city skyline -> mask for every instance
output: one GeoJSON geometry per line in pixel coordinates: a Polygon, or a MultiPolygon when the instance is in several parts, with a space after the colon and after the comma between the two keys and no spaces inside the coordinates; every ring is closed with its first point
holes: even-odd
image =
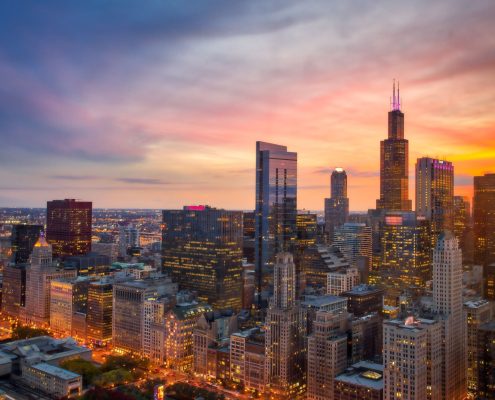
{"type": "Polygon", "coordinates": [[[323,210],[323,199],[328,196],[330,173],[336,166],[346,169],[351,211],[371,209],[379,195],[379,141],[386,137],[388,105],[393,77],[401,81],[402,109],[406,115],[406,135],[409,142],[409,195],[414,203],[414,165],[417,158],[427,156],[449,160],[455,167],[455,194],[472,197],[473,176],[495,171],[495,119],[491,114],[495,101],[490,77],[495,61],[491,55],[495,39],[490,28],[495,12],[490,2],[481,1],[466,7],[442,4],[428,5],[428,17],[423,16],[424,7],[408,4],[352,5],[316,3],[313,7],[284,2],[237,4],[219,1],[199,6],[171,2],[168,7],[120,8],[110,3],[104,7],[66,6],[62,3],[18,7],[2,4],[0,70],[5,77],[0,99],[2,109],[1,140],[0,206],[42,206],[52,198],[81,198],[92,201],[96,208],[121,207],[144,208],[176,208],[186,204],[209,204],[220,208],[252,210],[255,205],[255,142],[259,140],[282,144],[299,154],[298,208],[323,210]],[[405,46],[396,46],[397,37],[405,46]]]}

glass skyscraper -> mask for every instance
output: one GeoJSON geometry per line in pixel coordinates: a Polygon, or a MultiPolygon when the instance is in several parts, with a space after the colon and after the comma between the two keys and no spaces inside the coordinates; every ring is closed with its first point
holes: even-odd
{"type": "Polygon", "coordinates": [[[286,251],[293,251],[295,245],[297,233],[296,223],[297,215],[297,153],[287,151],[287,147],[258,141],[256,145],[256,196],[255,219],[255,247],[256,287],[259,304],[268,298],[273,286],[273,266],[276,253],[286,251]]]}

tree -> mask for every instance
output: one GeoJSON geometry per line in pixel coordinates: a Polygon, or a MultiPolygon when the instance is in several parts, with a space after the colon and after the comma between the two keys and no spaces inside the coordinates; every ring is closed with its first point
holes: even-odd
{"type": "Polygon", "coordinates": [[[12,328],[12,340],[18,340],[31,338],[33,337],[49,335],[49,333],[46,329],[38,328],[32,328],[28,326],[24,326],[16,324],[12,328]]]}
{"type": "Polygon", "coordinates": [[[105,372],[98,376],[94,378],[93,383],[98,386],[104,386],[119,385],[127,383],[133,380],[133,376],[131,372],[122,368],[118,368],[110,371],[105,372]]]}
{"type": "Polygon", "coordinates": [[[80,375],[83,377],[83,385],[87,386],[92,383],[95,377],[100,373],[100,369],[93,364],[92,362],[85,360],[81,358],[76,358],[78,359],[73,359],[62,362],[60,366],[65,369],[71,371],[80,375]]]}

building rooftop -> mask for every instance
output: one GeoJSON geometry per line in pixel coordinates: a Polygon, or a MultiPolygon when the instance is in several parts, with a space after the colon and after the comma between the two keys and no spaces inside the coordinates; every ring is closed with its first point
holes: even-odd
{"type": "Polygon", "coordinates": [[[303,306],[319,308],[328,305],[340,303],[345,302],[346,304],[347,299],[343,297],[331,295],[323,295],[319,296],[313,295],[306,295],[301,303],[303,306]]]}
{"type": "Polygon", "coordinates": [[[464,306],[471,309],[476,309],[481,307],[487,304],[489,304],[489,301],[484,299],[480,299],[478,300],[474,300],[468,301],[464,303],[464,306]]]}
{"type": "Polygon", "coordinates": [[[383,365],[374,363],[369,361],[362,361],[355,364],[345,372],[339,375],[335,379],[336,382],[342,382],[375,390],[383,390],[383,365]]]}
{"type": "Polygon", "coordinates": [[[346,292],[344,292],[344,294],[357,295],[363,295],[380,292],[384,291],[376,286],[374,286],[365,284],[362,284],[355,286],[350,290],[346,292]]]}
{"type": "Polygon", "coordinates": [[[62,379],[66,380],[75,379],[79,377],[81,377],[81,375],[72,372],[50,364],[44,363],[40,363],[32,366],[31,367],[31,368],[39,370],[53,376],[56,376],[62,379]]]}

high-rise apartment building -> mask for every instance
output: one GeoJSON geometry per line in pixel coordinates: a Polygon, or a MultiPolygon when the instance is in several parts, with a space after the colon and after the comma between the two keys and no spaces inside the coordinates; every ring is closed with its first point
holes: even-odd
{"type": "Polygon", "coordinates": [[[50,320],[50,283],[55,280],[68,278],[69,279],[77,277],[77,269],[66,269],[52,263],[52,246],[48,243],[42,234],[34,247],[31,257],[31,261],[26,273],[26,290],[25,317],[27,322],[45,326],[49,324],[50,320]]]}
{"type": "Polygon", "coordinates": [[[467,345],[466,349],[467,355],[467,385],[469,394],[474,398],[478,395],[479,366],[478,331],[481,325],[489,322],[493,316],[492,304],[486,300],[478,300],[476,301],[469,301],[464,303],[464,311],[466,315],[467,325],[467,329],[466,333],[467,339],[467,345]]]}
{"type": "Polygon", "coordinates": [[[388,114],[388,138],[380,142],[380,199],[377,200],[377,209],[410,211],[412,207],[408,192],[408,140],[404,138],[404,115],[400,109],[400,93],[398,89],[396,94],[394,81],[392,105],[392,109],[388,114]]]}
{"type": "Polygon", "coordinates": [[[330,242],[333,241],[334,233],[334,228],[342,225],[348,221],[349,215],[349,200],[347,196],[347,174],[343,168],[335,168],[331,175],[331,182],[330,184],[331,194],[330,198],[325,199],[324,209],[325,219],[325,232],[330,242]]]}
{"type": "Polygon", "coordinates": [[[394,288],[401,290],[412,286],[422,288],[426,287],[426,282],[431,279],[431,244],[429,223],[425,219],[417,218],[415,212],[386,212],[384,219],[384,223],[381,228],[382,229],[381,248],[380,281],[388,288],[394,288]]]}
{"type": "Polygon", "coordinates": [[[307,323],[305,310],[301,308],[296,298],[296,271],[291,253],[284,252],[277,255],[274,270],[274,293],[267,311],[266,324],[266,341],[265,345],[266,351],[266,381],[274,391],[287,398],[293,399],[298,398],[305,392],[306,387],[305,348],[304,341],[307,323]]]}
{"type": "Polygon", "coordinates": [[[335,227],[334,234],[333,245],[338,248],[349,262],[351,266],[363,270],[362,263],[368,271],[371,269],[372,253],[372,237],[371,228],[362,223],[346,223],[339,227],[335,227]]]}
{"type": "Polygon", "coordinates": [[[33,248],[39,237],[43,229],[43,225],[14,224],[12,227],[11,240],[12,258],[13,264],[18,264],[27,263],[32,252],[33,248]]]}
{"type": "Polygon", "coordinates": [[[430,223],[432,234],[433,243],[435,243],[438,236],[443,230],[453,230],[454,200],[454,167],[452,163],[448,161],[435,159],[427,157],[417,158],[416,167],[416,212],[418,216],[426,218],[430,223]]]}
{"type": "Polygon", "coordinates": [[[308,348],[307,352],[308,356],[307,367],[307,400],[334,400],[334,380],[335,376],[344,371],[347,366],[347,334],[340,329],[342,319],[345,314],[336,314],[326,311],[318,311],[313,325],[313,332],[308,338],[308,348]]]}
{"type": "Polygon", "coordinates": [[[256,196],[255,219],[255,258],[258,304],[262,305],[262,300],[266,301],[270,295],[273,284],[273,267],[276,254],[285,251],[293,251],[295,244],[297,231],[296,227],[297,211],[297,153],[287,151],[287,147],[258,141],[256,145],[256,196]]]}
{"type": "Polygon", "coordinates": [[[187,206],[182,210],[163,210],[162,247],[163,267],[179,285],[181,289],[193,290],[197,292],[199,300],[207,303],[218,310],[226,309],[241,310],[242,300],[242,249],[243,235],[242,222],[243,216],[241,211],[229,211],[203,206],[187,206]]]}
{"type": "Polygon", "coordinates": [[[63,258],[74,255],[81,255],[89,253],[91,249],[92,221],[92,203],[79,201],[72,199],[66,199],[64,200],[55,200],[47,202],[47,216],[46,239],[52,245],[54,257],[59,257],[63,258]]]}
{"type": "Polygon", "coordinates": [[[462,301],[462,256],[457,240],[452,232],[446,230],[440,236],[433,252],[433,308],[437,318],[441,324],[442,330],[442,364],[441,368],[442,376],[442,398],[456,400],[464,399],[467,393],[466,378],[466,325],[462,301]]]}
{"type": "Polygon", "coordinates": [[[474,183],[473,212],[473,223],[475,250],[475,263],[486,266],[491,263],[495,263],[495,174],[486,174],[483,176],[474,176],[474,183]]]}
{"type": "Polygon", "coordinates": [[[102,346],[108,344],[112,339],[112,324],[113,302],[113,284],[108,279],[103,279],[99,281],[90,282],[88,289],[87,310],[87,340],[92,343],[102,346]]]}

